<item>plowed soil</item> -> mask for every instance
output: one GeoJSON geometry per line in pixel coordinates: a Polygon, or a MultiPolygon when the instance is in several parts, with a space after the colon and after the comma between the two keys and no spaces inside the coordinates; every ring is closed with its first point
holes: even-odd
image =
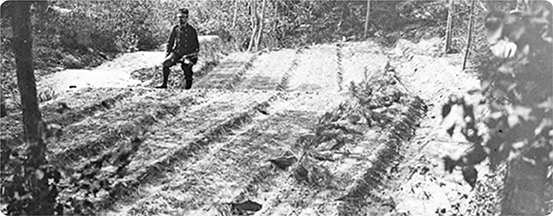
{"type": "MultiPolygon", "coordinates": [[[[40,81],[39,86],[53,86],[61,95],[41,105],[43,119],[63,126],[63,135],[49,140],[48,160],[67,168],[65,187],[60,196],[92,200],[95,214],[108,215],[451,215],[461,212],[467,206],[470,189],[458,171],[447,175],[443,170],[440,157],[444,154],[461,151],[469,146],[461,139],[448,137],[440,126],[438,111],[448,95],[478,88],[478,82],[474,76],[460,70],[460,56],[438,57],[438,39],[416,44],[401,40],[393,50],[369,41],[317,45],[299,49],[286,49],[256,53],[235,53],[228,56],[211,70],[196,74],[193,88],[185,91],[181,86],[182,73],[178,67],[173,68],[169,89],[160,90],[151,87],[159,84],[161,71],[158,65],[164,53],[150,52],[129,54],[95,69],[78,71],[66,71],[40,81]],[[83,182],[96,182],[105,181],[98,193],[90,194],[82,188],[83,182]],[[117,161],[119,152],[136,145],[127,162],[117,161]],[[71,110],[61,113],[56,111],[61,103],[66,103],[71,110]],[[101,167],[94,171],[92,164],[101,167]]],[[[2,140],[20,144],[20,117],[12,114],[2,120],[2,140]]]]}

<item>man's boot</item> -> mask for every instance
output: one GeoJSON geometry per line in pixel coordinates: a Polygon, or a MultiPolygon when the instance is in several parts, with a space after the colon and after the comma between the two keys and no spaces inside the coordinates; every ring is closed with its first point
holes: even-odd
{"type": "Polygon", "coordinates": [[[167,67],[163,67],[163,80],[162,85],[161,85],[154,88],[160,88],[164,89],[167,88],[167,84],[170,71],[171,70],[167,67]]]}
{"type": "Polygon", "coordinates": [[[181,67],[184,73],[185,85],[184,89],[188,90],[189,89],[192,87],[193,79],[193,73],[192,68],[193,64],[182,64],[181,67]]]}
{"type": "Polygon", "coordinates": [[[191,88],[192,86],[193,80],[191,79],[185,79],[185,89],[187,89],[187,90],[191,88]]]}

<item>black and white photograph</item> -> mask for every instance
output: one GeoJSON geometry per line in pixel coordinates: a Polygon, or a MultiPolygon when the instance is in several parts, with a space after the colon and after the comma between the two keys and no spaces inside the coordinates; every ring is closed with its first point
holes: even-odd
{"type": "Polygon", "coordinates": [[[34,0],[0,0],[0,215],[213,216],[553,216],[553,0],[34,0]]]}

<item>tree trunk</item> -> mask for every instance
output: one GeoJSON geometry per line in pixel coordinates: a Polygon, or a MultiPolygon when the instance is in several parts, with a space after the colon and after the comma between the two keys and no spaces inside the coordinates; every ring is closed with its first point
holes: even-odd
{"type": "Polygon", "coordinates": [[[7,115],[7,113],[5,105],[5,101],[3,91],[0,87],[0,117],[3,117],[7,115]]]}
{"type": "Polygon", "coordinates": [[[273,28],[273,32],[277,32],[277,30],[279,19],[279,3],[278,1],[274,1],[274,17],[273,28]]]}
{"type": "Polygon", "coordinates": [[[251,1],[251,5],[250,7],[251,13],[252,33],[250,38],[250,42],[248,46],[247,51],[252,51],[252,49],[255,44],[256,37],[258,29],[258,23],[257,25],[258,20],[257,7],[257,0],[253,0],[251,1]]]}
{"type": "Polygon", "coordinates": [[[367,10],[366,14],[364,30],[364,38],[366,38],[368,33],[368,28],[370,13],[370,1],[372,0],[367,0],[367,5],[366,10],[367,10]]]}
{"type": "Polygon", "coordinates": [[[451,42],[452,38],[451,33],[452,35],[453,22],[454,4],[454,0],[449,0],[448,10],[448,14],[446,32],[446,40],[444,48],[444,53],[447,54],[452,53],[451,46],[451,42]]]}
{"type": "Polygon", "coordinates": [[[234,3],[233,19],[232,22],[232,29],[234,29],[236,25],[237,18],[238,8],[238,1],[240,0],[235,0],[234,3]]]}
{"type": "Polygon", "coordinates": [[[474,18],[474,4],[475,0],[470,0],[470,13],[469,11],[470,16],[469,23],[468,36],[465,54],[463,63],[462,67],[462,71],[466,69],[466,66],[470,52],[470,48],[472,39],[473,22],[474,18]]]}
{"type": "Polygon", "coordinates": [[[507,174],[504,182],[505,186],[503,191],[504,197],[501,202],[501,215],[545,215],[544,208],[545,199],[544,195],[548,169],[547,165],[541,160],[535,160],[535,163],[523,160],[522,158],[515,158],[507,164],[507,174]]]}
{"type": "Polygon", "coordinates": [[[22,1],[14,4],[13,7],[11,23],[13,31],[13,48],[15,56],[18,84],[21,100],[25,141],[29,146],[29,165],[34,166],[39,166],[45,162],[45,153],[46,147],[41,136],[41,114],[38,106],[36,85],[34,73],[34,66],[32,52],[32,35],[30,17],[30,8],[31,2],[22,1]]]}
{"type": "Polygon", "coordinates": [[[264,27],[265,12],[266,4],[266,0],[263,0],[262,4],[261,15],[259,19],[258,20],[258,29],[255,44],[255,51],[258,51],[260,48],[260,44],[262,40],[263,33],[264,27]]]}

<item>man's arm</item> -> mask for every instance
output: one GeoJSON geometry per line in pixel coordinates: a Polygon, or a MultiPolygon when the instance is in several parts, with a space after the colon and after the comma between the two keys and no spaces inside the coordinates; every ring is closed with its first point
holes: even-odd
{"type": "Polygon", "coordinates": [[[174,27],[171,32],[167,45],[166,50],[166,56],[168,56],[173,50],[176,34],[176,27],[174,27]]]}
{"type": "Polygon", "coordinates": [[[199,53],[199,44],[197,32],[194,28],[193,30],[192,39],[192,44],[191,44],[193,49],[195,53],[199,53]]]}

